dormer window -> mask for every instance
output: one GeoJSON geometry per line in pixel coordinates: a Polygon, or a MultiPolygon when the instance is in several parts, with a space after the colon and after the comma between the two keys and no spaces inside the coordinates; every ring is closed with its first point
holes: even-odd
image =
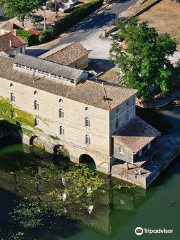
{"type": "Polygon", "coordinates": [[[85,107],[85,111],[89,111],[89,107],[85,107]]]}
{"type": "Polygon", "coordinates": [[[11,82],[10,87],[14,87],[14,84],[12,83],[11,82]]]}
{"type": "Polygon", "coordinates": [[[64,112],[61,108],[59,111],[59,118],[64,118],[64,112]]]}
{"type": "Polygon", "coordinates": [[[59,99],[59,102],[63,102],[63,99],[59,99]]]}
{"type": "Polygon", "coordinates": [[[90,127],[90,120],[87,116],[85,119],[85,127],[90,127]]]}
{"type": "Polygon", "coordinates": [[[36,91],[34,91],[34,95],[38,95],[38,92],[36,91]]]}
{"type": "Polygon", "coordinates": [[[36,101],[38,100],[34,101],[34,110],[37,110],[38,112],[39,108],[39,103],[36,101]]]}

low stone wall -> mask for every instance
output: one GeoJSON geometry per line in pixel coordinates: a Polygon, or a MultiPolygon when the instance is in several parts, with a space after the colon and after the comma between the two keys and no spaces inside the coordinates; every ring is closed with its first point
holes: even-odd
{"type": "Polygon", "coordinates": [[[133,184],[142,188],[146,188],[146,178],[143,177],[143,175],[134,175],[134,173],[132,173],[132,171],[127,170],[117,166],[118,165],[114,165],[113,167],[112,165],[111,172],[111,176],[112,176],[119,179],[129,183],[133,184]]]}

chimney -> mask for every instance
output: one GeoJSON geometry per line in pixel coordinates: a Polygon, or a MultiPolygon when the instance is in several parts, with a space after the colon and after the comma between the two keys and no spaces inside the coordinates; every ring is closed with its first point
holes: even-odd
{"type": "Polygon", "coordinates": [[[104,96],[103,94],[103,99],[105,102],[107,98],[104,86],[104,83],[102,81],[102,85],[104,96]]]}
{"type": "Polygon", "coordinates": [[[10,38],[10,48],[12,48],[12,40],[10,38]]]}
{"type": "Polygon", "coordinates": [[[13,34],[15,36],[17,36],[17,30],[14,29],[13,34]]]}

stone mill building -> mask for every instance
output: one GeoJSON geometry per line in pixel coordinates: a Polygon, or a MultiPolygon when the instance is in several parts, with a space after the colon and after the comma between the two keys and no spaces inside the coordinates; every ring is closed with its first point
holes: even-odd
{"type": "Polygon", "coordinates": [[[114,160],[122,161],[132,163],[138,161],[138,157],[151,147],[151,143],[160,133],[155,129],[136,116],[135,100],[136,96],[136,90],[123,87],[117,84],[109,82],[99,82],[96,80],[88,80],[88,72],[53,62],[43,58],[38,58],[19,53],[16,57],[12,58],[0,56],[0,96],[10,101],[12,105],[22,110],[31,114],[34,118],[34,124],[37,131],[34,135],[30,136],[29,143],[32,144],[35,137],[48,136],[53,136],[54,140],[54,147],[59,146],[70,158],[74,162],[79,162],[83,158],[89,156],[94,160],[97,170],[109,174],[112,164],[114,160]]]}

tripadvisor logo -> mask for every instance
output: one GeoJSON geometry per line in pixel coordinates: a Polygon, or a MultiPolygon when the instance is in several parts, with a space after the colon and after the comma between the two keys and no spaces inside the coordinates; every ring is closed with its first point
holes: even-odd
{"type": "Polygon", "coordinates": [[[144,232],[144,234],[148,233],[146,234],[152,234],[154,233],[159,234],[163,234],[161,233],[165,234],[164,233],[166,234],[173,233],[173,230],[171,229],[164,229],[166,228],[162,229],[154,229],[144,228],[144,229],[140,227],[137,227],[135,230],[135,234],[138,235],[142,235],[144,232]]]}
{"type": "Polygon", "coordinates": [[[136,235],[142,235],[143,233],[143,229],[141,227],[137,227],[135,230],[136,235]]]}

